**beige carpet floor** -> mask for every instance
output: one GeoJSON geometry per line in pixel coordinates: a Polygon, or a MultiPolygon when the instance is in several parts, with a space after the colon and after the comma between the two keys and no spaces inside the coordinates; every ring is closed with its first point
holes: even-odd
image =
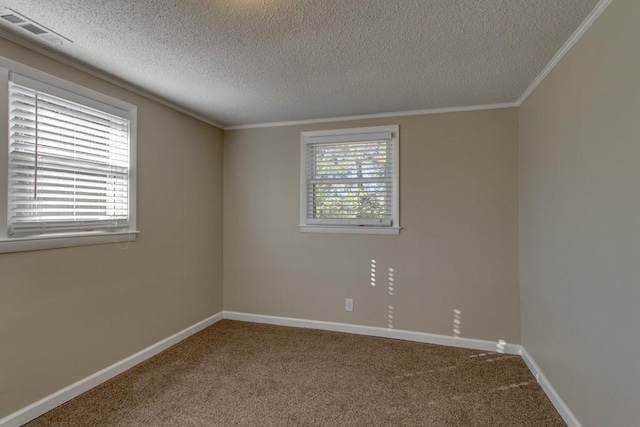
{"type": "Polygon", "coordinates": [[[47,413],[26,426],[57,426],[332,426],[561,426],[565,425],[520,357],[500,354],[363,336],[223,320],[130,370],[47,413]]]}

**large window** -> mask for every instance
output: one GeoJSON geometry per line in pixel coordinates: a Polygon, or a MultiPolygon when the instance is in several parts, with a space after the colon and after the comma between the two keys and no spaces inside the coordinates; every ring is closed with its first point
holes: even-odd
{"type": "Polygon", "coordinates": [[[128,241],[135,230],[135,176],[134,172],[135,146],[135,108],[116,100],[5,60],[0,63],[6,66],[2,71],[2,84],[6,98],[7,122],[6,159],[1,160],[6,167],[6,184],[2,186],[5,206],[0,239],[0,252],[100,243],[119,240],[115,236],[127,235],[120,241],[128,241]]]}
{"type": "Polygon", "coordinates": [[[319,232],[397,234],[400,228],[399,219],[398,169],[399,165],[399,126],[384,126],[364,128],[309,132],[303,132],[301,136],[301,231],[310,232],[319,232]]]}

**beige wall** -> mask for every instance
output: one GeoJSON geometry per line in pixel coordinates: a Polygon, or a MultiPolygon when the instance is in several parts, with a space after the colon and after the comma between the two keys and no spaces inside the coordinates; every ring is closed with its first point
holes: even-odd
{"type": "Polygon", "coordinates": [[[616,0],[604,13],[520,109],[520,205],[522,329],[523,343],[573,412],[585,426],[637,426],[640,419],[638,388],[640,381],[640,123],[640,3],[636,0],[616,0]]]}
{"type": "Polygon", "coordinates": [[[393,328],[453,335],[453,309],[462,310],[462,336],[519,343],[520,339],[585,426],[632,425],[640,418],[636,389],[640,379],[640,344],[636,338],[640,320],[640,271],[637,266],[640,255],[640,119],[640,3],[633,0],[616,0],[521,108],[330,123],[224,132],[224,160],[222,131],[163,106],[0,39],[1,55],[138,105],[138,223],[141,234],[137,242],[0,255],[0,418],[223,309],[222,260],[224,255],[224,309],[232,311],[389,327],[389,307],[393,306],[393,328]],[[401,136],[401,215],[403,230],[398,236],[299,233],[299,140],[301,131],[382,125],[399,123],[401,136]],[[370,286],[370,260],[377,260],[377,287],[370,286]],[[385,279],[393,267],[396,287],[390,296],[385,279]],[[355,312],[344,312],[344,298],[354,298],[355,312]],[[224,231],[222,226],[224,161],[224,231]]]}
{"type": "Polygon", "coordinates": [[[224,157],[224,276],[225,310],[384,327],[388,326],[389,305],[393,306],[393,326],[398,329],[453,335],[453,309],[462,310],[462,336],[491,340],[503,339],[518,343],[520,339],[518,273],[517,189],[518,173],[517,161],[518,113],[516,109],[497,110],[244,130],[225,131],[224,157]],[[299,232],[299,205],[300,131],[400,124],[401,178],[401,235],[378,235],[314,234],[299,232]],[[389,268],[395,269],[395,288],[393,297],[388,294],[386,277],[389,268]],[[377,260],[378,287],[369,284],[371,259],[377,260]],[[344,298],[353,298],[355,308],[352,314],[344,311],[344,298]]]}
{"type": "MultiPolygon", "coordinates": [[[[0,55],[121,99],[138,106],[138,225],[141,232],[138,240],[130,245],[114,244],[0,255],[0,418],[169,336],[222,310],[222,131],[156,103],[65,66],[0,38],[0,55]]],[[[0,165],[0,173],[6,173],[4,166],[0,165]]]]}

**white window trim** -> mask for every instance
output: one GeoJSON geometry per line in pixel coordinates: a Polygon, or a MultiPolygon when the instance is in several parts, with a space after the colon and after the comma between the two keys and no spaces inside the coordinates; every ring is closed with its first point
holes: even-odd
{"type": "Polygon", "coordinates": [[[128,243],[135,240],[138,234],[136,222],[136,201],[137,187],[136,182],[137,166],[137,107],[133,105],[93,90],[84,87],[14,61],[0,56],[0,118],[0,194],[0,253],[18,252],[110,243],[128,243]],[[106,105],[112,108],[126,112],[130,121],[130,159],[129,182],[129,230],[115,233],[75,233],[19,238],[7,238],[7,201],[8,179],[8,140],[9,136],[8,121],[9,72],[14,72],[75,94],[81,102],[86,104],[87,99],[106,105]]]}
{"type": "Polygon", "coordinates": [[[400,222],[399,195],[400,188],[399,141],[399,125],[382,126],[318,131],[310,131],[302,132],[300,144],[301,151],[300,172],[300,223],[299,227],[301,232],[310,233],[362,234],[399,234],[401,229],[400,222]],[[317,142],[319,137],[326,137],[332,140],[348,139],[353,135],[371,134],[380,132],[392,132],[393,192],[393,222],[392,226],[361,225],[361,219],[359,225],[343,225],[337,226],[330,224],[331,220],[326,220],[326,225],[320,224],[323,220],[318,220],[311,224],[307,219],[307,177],[306,173],[307,163],[307,145],[312,142],[317,142]]]}

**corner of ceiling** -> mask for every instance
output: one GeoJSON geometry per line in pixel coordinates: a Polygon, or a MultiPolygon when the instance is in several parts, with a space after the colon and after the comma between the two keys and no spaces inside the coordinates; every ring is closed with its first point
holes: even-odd
{"type": "Polygon", "coordinates": [[[519,108],[550,73],[555,67],[579,40],[614,0],[600,0],[599,2],[585,19],[543,69],[518,99],[516,102],[519,108]]]}

